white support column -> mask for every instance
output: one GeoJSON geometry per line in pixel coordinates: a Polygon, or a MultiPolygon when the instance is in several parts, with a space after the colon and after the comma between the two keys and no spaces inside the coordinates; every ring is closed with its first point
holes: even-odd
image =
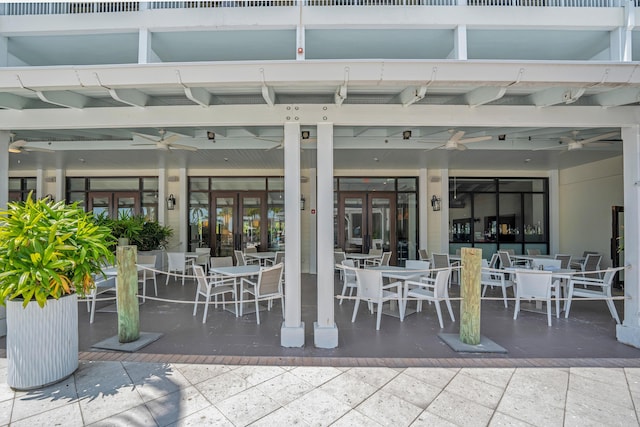
{"type": "Polygon", "coordinates": [[[56,171],[56,183],[55,187],[56,189],[55,198],[57,201],[65,199],[65,182],[66,178],[64,169],[58,168],[56,171]]]}
{"type": "Polygon", "coordinates": [[[179,168],[179,189],[180,187],[179,196],[177,202],[179,213],[179,217],[180,247],[182,251],[187,251],[188,247],[189,237],[187,225],[188,221],[188,193],[187,172],[186,168],[179,168]]]}
{"type": "Polygon", "coordinates": [[[285,123],[284,132],[285,222],[286,247],[285,268],[285,319],[281,328],[281,347],[303,347],[305,342],[304,324],[301,320],[301,223],[300,200],[301,195],[300,188],[300,123],[285,123]]]}
{"type": "Polygon", "coordinates": [[[624,20],[623,25],[615,29],[610,32],[610,39],[609,48],[610,54],[608,59],[612,61],[621,62],[627,62],[632,61],[632,38],[633,30],[635,27],[635,4],[631,1],[621,1],[624,10],[624,20]]]}
{"type": "Polygon", "coordinates": [[[45,196],[44,188],[45,184],[44,179],[44,170],[41,168],[37,168],[36,173],[36,187],[35,194],[37,198],[41,198],[45,196]]]}
{"type": "MultiPolygon", "coordinates": [[[[297,42],[296,51],[296,60],[305,60],[306,51],[305,32],[305,27],[300,23],[296,28],[296,38],[297,42]]],[[[300,7],[302,7],[302,2],[300,2],[300,7]]]]}
{"type": "Polygon", "coordinates": [[[623,157],[624,211],[624,251],[625,264],[632,267],[625,271],[624,281],[625,285],[624,319],[622,325],[617,325],[617,338],[620,342],[640,348],[640,211],[640,126],[636,126],[622,128],[623,150],[623,157]]]}
{"type": "Polygon", "coordinates": [[[429,209],[428,176],[428,170],[422,167],[419,171],[419,179],[418,186],[419,190],[418,197],[419,227],[419,233],[418,237],[419,241],[419,249],[428,249],[428,215],[429,209]]]}
{"type": "Polygon", "coordinates": [[[440,237],[440,251],[448,254],[449,246],[449,169],[441,169],[441,181],[440,185],[441,191],[441,205],[440,228],[441,232],[440,237]]]}
{"type": "Polygon", "coordinates": [[[307,198],[307,215],[309,215],[309,273],[312,274],[317,274],[317,226],[317,215],[313,213],[318,205],[317,200],[317,169],[313,168],[309,168],[309,194],[307,198]]]}
{"type": "Polygon", "coordinates": [[[547,227],[547,230],[549,234],[550,243],[549,252],[551,254],[555,254],[560,252],[559,232],[560,232],[560,211],[559,207],[560,203],[559,190],[559,173],[557,169],[549,171],[549,223],[547,227]]]}
{"type": "Polygon", "coordinates": [[[0,151],[4,154],[0,156],[0,209],[4,210],[7,206],[9,193],[9,156],[8,152],[10,141],[10,132],[6,131],[0,131],[0,151]]]}
{"type": "Polygon", "coordinates": [[[454,37],[454,49],[453,53],[454,59],[463,60],[467,60],[467,25],[459,25],[455,28],[454,37]]]}
{"type": "Polygon", "coordinates": [[[333,123],[320,123],[317,127],[318,140],[317,145],[317,204],[319,208],[317,212],[317,261],[318,265],[317,286],[317,322],[314,322],[314,346],[321,348],[334,348],[338,346],[338,330],[334,317],[335,300],[334,295],[334,251],[333,184],[333,123]]]}
{"type": "Polygon", "coordinates": [[[138,62],[140,64],[145,64],[149,63],[149,54],[150,34],[149,30],[145,28],[141,28],[139,31],[138,62]]]}

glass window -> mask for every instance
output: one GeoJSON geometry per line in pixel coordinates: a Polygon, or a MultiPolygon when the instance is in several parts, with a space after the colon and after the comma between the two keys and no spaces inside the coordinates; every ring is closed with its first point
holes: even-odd
{"type": "Polygon", "coordinates": [[[189,180],[190,190],[193,191],[203,190],[206,191],[208,190],[209,178],[204,177],[202,178],[191,177],[189,180]]]}
{"type": "Polygon", "coordinates": [[[417,191],[417,179],[413,178],[398,178],[397,183],[397,190],[400,191],[410,191],[414,192],[417,191]]]}
{"type": "Polygon", "coordinates": [[[157,191],[159,186],[159,182],[158,178],[153,177],[155,178],[142,178],[142,186],[143,190],[152,191],[157,191]]]}
{"type": "Polygon", "coordinates": [[[340,178],[339,181],[340,191],[395,191],[395,179],[391,178],[368,178],[340,178]]]}
{"type": "MultiPolygon", "coordinates": [[[[284,238],[284,228],[285,224],[284,211],[284,191],[268,192],[268,209],[267,213],[268,221],[268,251],[280,251],[284,250],[285,239],[284,238]]],[[[271,186],[271,179],[268,184],[271,186]]]]}
{"type": "Polygon", "coordinates": [[[85,189],[85,178],[67,178],[67,186],[69,191],[84,191],[85,189]]]}
{"type": "Polygon", "coordinates": [[[398,195],[396,208],[397,212],[397,217],[396,232],[398,237],[397,241],[398,265],[403,266],[407,259],[412,260],[417,259],[417,232],[418,228],[417,197],[417,193],[399,193],[398,195]]]}
{"type": "Polygon", "coordinates": [[[270,191],[277,191],[275,190],[283,191],[284,189],[284,178],[280,177],[271,177],[267,179],[267,184],[269,192],[270,191]]]}
{"type": "Polygon", "coordinates": [[[262,177],[251,177],[247,178],[229,177],[215,177],[211,179],[211,190],[235,190],[239,191],[254,190],[266,190],[266,179],[262,177]]]}
{"type": "Polygon", "coordinates": [[[131,178],[89,178],[89,190],[106,190],[110,191],[115,190],[140,190],[140,179],[136,177],[131,178]]]}
{"type": "Polygon", "coordinates": [[[9,178],[9,191],[21,191],[22,189],[22,179],[20,178],[9,178]]]}
{"type": "Polygon", "coordinates": [[[543,179],[500,179],[500,192],[541,192],[545,190],[544,186],[545,180],[543,179]]]}

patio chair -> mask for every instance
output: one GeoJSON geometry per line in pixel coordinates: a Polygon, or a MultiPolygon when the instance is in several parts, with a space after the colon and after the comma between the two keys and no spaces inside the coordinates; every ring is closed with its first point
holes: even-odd
{"type": "Polygon", "coordinates": [[[167,252],[168,261],[168,265],[167,276],[165,285],[168,285],[169,279],[172,273],[178,274],[182,275],[182,286],[184,286],[185,278],[189,270],[193,273],[194,260],[191,258],[187,259],[184,252],[167,252]]]}
{"type": "Polygon", "coordinates": [[[426,261],[430,261],[430,258],[426,249],[419,249],[419,259],[422,260],[426,261]]]}
{"type": "Polygon", "coordinates": [[[232,267],[233,265],[233,258],[230,256],[227,256],[223,257],[210,257],[209,264],[210,262],[210,268],[223,267],[232,267]]]}
{"type": "Polygon", "coordinates": [[[572,256],[567,254],[556,254],[555,257],[556,260],[560,260],[561,264],[560,268],[563,269],[569,269],[571,264],[571,260],[572,256]]]}
{"type": "Polygon", "coordinates": [[[90,323],[94,322],[95,313],[97,298],[97,296],[107,292],[113,292],[115,297],[116,289],[116,276],[112,276],[104,277],[100,275],[94,275],[95,285],[87,296],[88,310],[90,313],[90,323]]]}
{"type": "MultiPolygon", "coordinates": [[[[553,291],[553,279],[552,272],[549,271],[517,269],[515,274],[516,292],[516,301],[514,313],[514,320],[516,320],[520,310],[521,304],[521,300],[532,300],[547,302],[547,316],[548,326],[552,326],[551,320],[552,314],[551,302],[553,291]]],[[[556,297],[556,311],[559,315],[559,301],[556,297]]]]}
{"type": "Polygon", "coordinates": [[[494,253],[489,263],[486,259],[481,260],[483,263],[481,273],[482,296],[484,297],[488,287],[500,287],[502,291],[504,306],[506,308],[508,307],[507,298],[507,288],[509,287],[514,288],[514,282],[507,277],[509,275],[504,272],[498,271],[496,268],[499,258],[498,254],[494,253]]]}
{"type": "Polygon", "coordinates": [[[238,308],[236,294],[236,287],[233,279],[225,279],[220,276],[216,276],[208,279],[205,275],[204,270],[201,265],[195,265],[193,269],[197,282],[197,286],[194,304],[193,316],[196,316],[200,295],[204,296],[204,311],[202,324],[206,322],[209,304],[212,296],[216,297],[215,303],[217,307],[217,295],[223,295],[223,306],[225,305],[224,294],[231,293],[233,296],[235,308],[236,316],[238,315],[238,308]]]}
{"type": "Polygon", "coordinates": [[[206,274],[208,270],[209,262],[210,255],[211,251],[209,247],[199,247],[194,249],[198,256],[194,261],[194,264],[202,266],[205,273],[206,274]]]}
{"type": "Polygon", "coordinates": [[[338,271],[340,275],[340,279],[343,279],[343,275],[344,273],[343,269],[337,267],[337,266],[342,264],[342,261],[346,260],[346,253],[343,251],[334,251],[334,263],[336,266],[333,272],[338,271]]]}
{"type": "MultiPolygon", "coordinates": [[[[457,261],[453,263],[450,262],[449,256],[448,254],[432,253],[432,260],[431,264],[432,268],[437,270],[442,269],[448,268],[460,265],[457,261]]],[[[449,282],[449,286],[451,286],[453,273],[451,273],[448,278],[449,282]]],[[[435,277],[438,273],[434,271],[433,276],[435,277]]]]}
{"type": "Polygon", "coordinates": [[[452,321],[455,322],[455,318],[453,312],[448,292],[448,284],[452,269],[450,267],[437,271],[435,278],[422,278],[420,281],[406,280],[404,284],[404,289],[405,299],[403,303],[402,313],[406,312],[406,307],[409,298],[413,298],[417,299],[417,310],[419,313],[422,309],[422,301],[434,302],[439,322],[440,328],[444,328],[440,304],[440,301],[445,301],[448,310],[452,321]]]}
{"type": "Polygon", "coordinates": [[[585,259],[583,265],[582,263],[581,269],[583,272],[582,276],[592,278],[601,278],[600,273],[587,273],[589,272],[598,271],[600,268],[600,262],[603,255],[597,254],[588,254],[585,259]]]}
{"type": "MultiPolygon", "coordinates": [[[[349,259],[347,260],[343,260],[342,263],[343,266],[348,267],[343,270],[343,287],[341,292],[341,296],[345,297],[346,290],[349,289],[349,296],[352,297],[353,295],[353,290],[357,288],[356,269],[354,260],[349,259]]],[[[339,306],[343,303],[344,299],[340,299],[339,306]]]]}
{"type": "MultiPolygon", "coordinates": [[[[284,298],[282,280],[283,264],[278,264],[274,266],[261,269],[255,282],[243,277],[241,280],[241,292],[253,295],[255,306],[257,324],[260,324],[259,301],[269,301],[268,308],[270,310],[273,299],[281,299],[282,311],[283,320],[285,315],[284,298]]],[[[241,298],[240,316],[242,316],[242,296],[241,298]]]]}
{"type": "Polygon", "coordinates": [[[361,300],[371,304],[377,304],[377,311],[376,330],[380,329],[382,310],[382,306],[384,302],[397,299],[400,313],[400,320],[403,321],[404,315],[404,304],[402,304],[402,281],[393,282],[387,285],[383,285],[382,271],[363,269],[355,269],[357,285],[356,297],[352,319],[354,323],[357,316],[359,305],[361,300]]]}
{"type": "Polygon", "coordinates": [[[542,254],[541,253],[540,249],[527,249],[527,255],[533,256],[537,256],[542,254]]]}
{"type": "MultiPolygon", "coordinates": [[[[430,270],[430,261],[426,260],[409,260],[405,261],[405,268],[409,269],[422,270],[430,270]]],[[[425,271],[424,274],[421,274],[420,277],[429,277],[430,273],[429,271],[425,271]]]]}
{"type": "Polygon", "coordinates": [[[234,250],[234,253],[236,262],[236,266],[243,266],[247,264],[243,252],[239,250],[234,250]]]}
{"type": "MultiPolygon", "coordinates": [[[[261,260],[251,257],[244,256],[245,264],[242,265],[253,264],[259,264],[261,260]]],[[[243,254],[243,255],[247,254],[256,253],[258,252],[256,246],[249,246],[244,249],[243,254]]]]}
{"type": "Polygon", "coordinates": [[[599,252],[591,251],[583,251],[582,257],[578,259],[575,259],[571,261],[571,268],[579,270],[582,270],[582,268],[585,262],[587,257],[592,254],[595,255],[599,255],[599,252]]]}
{"type": "Polygon", "coordinates": [[[366,259],[365,262],[365,266],[388,266],[391,258],[392,252],[388,251],[390,252],[383,252],[379,259],[366,259]]]}
{"type": "Polygon", "coordinates": [[[273,259],[266,259],[265,262],[266,265],[273,265],[282,263],[284,267],[284,260],[285,252],[283,251],[276,251],[273,259]]]}
{"type": "Polygon", "coordinates": [[[565,318],[568,318],[573,298],[577,297],[590,298],[601,298],[605,300],[612,316],[618,325],[621,323],[614,304],[611,291],[614,278],[618,271],[622,270],[626,267],[620,267],[616,268],[607,268],[602,279],[597,278],[573,276],[569,281],[567,288],[567,299],[565,305],[565,318]]]}
{"type": "MultiPolygon", "coordinates": [[[[140,267],[138,271],[138,283],[142,283],[142,293],[143,297],[142,301],[145,302],[146,292],[146,283],[148,279],[152,279],[154,284],[155,296],[158,296],[156,275],[155,271],[149,269],[144,267],[140,267]]],[[[137,264],[140,265],[146,264],[147,265],[155,265],[156,261],[156,255],[137,255],[137,264]]]]}

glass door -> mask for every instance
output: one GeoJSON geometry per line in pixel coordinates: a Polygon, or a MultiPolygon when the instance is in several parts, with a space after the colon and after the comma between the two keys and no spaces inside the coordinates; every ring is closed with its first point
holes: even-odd
{"type": "Polygon", "coordinates": [[[247,247],[255,247],[259,250],[266,250],[267,235],[268,225],[264,223],[267,219],[265,197],[264,193],[215,192],[212,197],[212,211],[215,216],[213,223],[215,224],[215,240],[212,244],[214,256],[232,256],[234,250],[243,250],[247,247]],[[265,242],[265,248],[261,247],[265,242]]]}
{"type": "MultiPolygon", "coordinates": [[[[624,207],[620,206],[612,206],[612,228],[611,251],[612,266],[615,267],[623,266],[625,264],[624,257],[624,243],[623,239],[624,235],[624,207]]],[[[624,285],[624,270],[618,272],[615,279],[614,286],[621,289],[624,285]]]]}
{"type": "Polygon", "coordinates": [[[90,192],[88,200],[88,209],[96,215],[106,215],[113,219],[117,219],[123,216],[134,216],[139,214],[140,206],[140,197],[139,193],[133,192],[90,192]]]}
{"type": "Polygon", "coordinates": [[[240,249],[243,250],[249,247],[254,247],[259,251],[265,251],[267,248],[267,234],[268,224],[263,225],[263,221],[267,219],[265,197],[264,193],[241,193],[239,196],[240,202],[239,206],[240,208],[242,221],[241,228],[241,245],[240,249]]]}
{"type": "Polygon", "coordinates": [[[235,248],[235,242],[236,238],[234,224],[238,221],[235,217],[237,208],[236,198],[238,197],[234,194],[217,194],[212,197],[212,212],[216,215],[214,220],[215,228],[213,235],[215,236],[215,242],[212,243],[214,256],[233,256],[233,251],[235,248]]]}
{"type": "Polygon", "coordinates": [[[392,252],[392,261],[398,259],[399,251],[404,251],[400,255],[406,257],[407,248],[401,248],[397,247],[396,222],[394,215],[396,208],[395,193],[341,193],[338,210],[338,238],[343,250],[350,253],[368,253],[370,249],[375,249],[392,252]]]}

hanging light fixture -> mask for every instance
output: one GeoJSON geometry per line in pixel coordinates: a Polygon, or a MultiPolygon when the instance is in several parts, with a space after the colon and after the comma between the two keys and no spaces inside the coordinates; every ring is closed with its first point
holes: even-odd
{"type": "Polygon", "coordinates": [[[431,199],[431,203],[433,211],[440,211],[441,209],[441,198],[439,198],[435,195],[433,195],[431,199]]]}
{"type": "Polygon", "coordinates": [[[173,194],[170,194],[168,198],[167,199],[167,209],[170,210],[174,210],[176,204],[176,200],[173,194]]]}

